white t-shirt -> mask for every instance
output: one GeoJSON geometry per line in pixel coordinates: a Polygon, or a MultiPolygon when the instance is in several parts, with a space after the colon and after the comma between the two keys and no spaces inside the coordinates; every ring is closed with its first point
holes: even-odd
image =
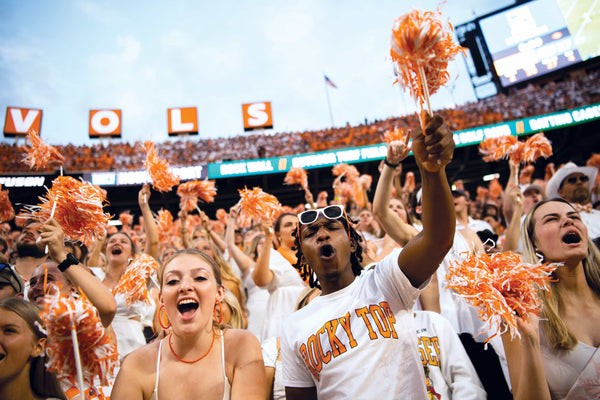
{"type": "Polygon", "coordinates": [[[283,367],[283,384],[288,387],[316,387],[319,399],[428,399],[422,365],[418,352],[412,309],[421,289],[414,288],[400,269],[397,262],[399,250],[395,250],[373,269],[365,271],[348,286],[331,294],[318,296],[305,307],[286,318],[282,331],[281,348],[283,367]]]}
{"type": "Polygon", "coordinates": [[[419,343],[419,349],[425,373],[428,390],[431,394],[430,398],[436,398],[440,400],[457,399],[455,400],[485,399],[487,395],[469,358],[458,336],[447,319],[437,313],[428,311],[416,311],[415,316],[415,325],[419,343]]]}
{"type": "Polygon", "coordinates": [[[280,337],[280,327],[285,317],[293,312],[299,297],[306,285],[295,268],[276,250],[271,249],[269,269],[273,272],[274,276],[272,280],[266,287],[270,294],[261,335],[261,342],[271,337],[280,337]]]}
{"type": "Polygon", "coordinates": [[[273,387],[273,400],[285,400],[285,388],[282,384],[282,363],[279,357],[280,352],[277,346],[277,339],[275,336],[264,341],[261,346],[264,363],[265,367],[270,367],[274,368],[273,387]]]}

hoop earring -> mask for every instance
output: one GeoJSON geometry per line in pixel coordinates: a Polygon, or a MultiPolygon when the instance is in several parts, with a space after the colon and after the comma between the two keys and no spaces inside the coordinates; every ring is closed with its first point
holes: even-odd
{"type": "MultiPolygon", "coordinates": [[[[169,322],[167,317],[168,324],[166,327],[163,323],[161,316],[161,311],[163,311],[165,307],[163,303],[159,308],[158,312],[157,317],[159,324],[162,328],[166,330],[170,328],[171,326],[170,320],[169,322]]],[[[166,316],[166,312],[165,310],[165,314],[166,316]]]]}
{"type": "Polygon", "coordinates": [[[223,319],[223,315],[221,307],[221,303],[218,299],[215,303],[214,312],[214,316],[215,320],[219,325],[221,324],[223,319]],[[217,303],[219,307],[219,318],[217,318],[217,303]]]}

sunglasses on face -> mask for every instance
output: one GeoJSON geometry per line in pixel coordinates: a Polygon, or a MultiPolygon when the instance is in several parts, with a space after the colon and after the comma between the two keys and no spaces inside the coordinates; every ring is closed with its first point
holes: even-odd
{"type": "Polygon", "coordinates": [[[583,183],[585,183],[589,181],[589,177],[586,175],[583,175],[579,176],[575,176],[569,177],[565,180],[570,184],[575,184],[579,181],[583,183]]]}

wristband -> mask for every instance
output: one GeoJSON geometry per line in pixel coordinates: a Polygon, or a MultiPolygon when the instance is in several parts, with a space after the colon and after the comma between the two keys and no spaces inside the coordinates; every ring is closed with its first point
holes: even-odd
{"type": "Polygon", "coordinates": [[[400,163],[396,164],[392,164],[387,160],[387,156],[384,160],[384,164],[393,169],[395,169],[399,164],[400,163]]]}
{"type": "Polygon", "coordinates": [[[65,272],[70,266],[79,264],[79,260],[71,253],[68,253],[66,259],[61,262],[57,267],[61,272],[65,272]]]}

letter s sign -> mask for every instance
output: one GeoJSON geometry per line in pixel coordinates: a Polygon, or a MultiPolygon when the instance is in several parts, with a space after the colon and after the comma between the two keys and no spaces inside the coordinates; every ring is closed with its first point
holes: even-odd
{"type": "Polygon", "coordinates": [[[269,129],[273,128],[271,108],[271,102],[258,102],[254,103],[242,104],[244,128],[245,131],[250,131],[256,129],[269,129]]]}

